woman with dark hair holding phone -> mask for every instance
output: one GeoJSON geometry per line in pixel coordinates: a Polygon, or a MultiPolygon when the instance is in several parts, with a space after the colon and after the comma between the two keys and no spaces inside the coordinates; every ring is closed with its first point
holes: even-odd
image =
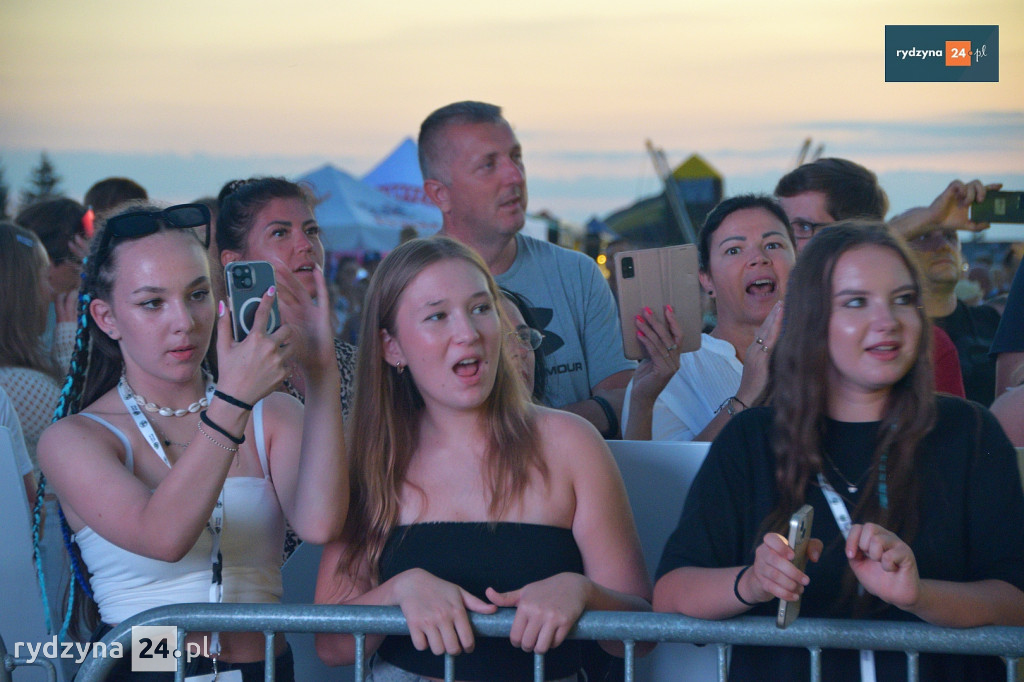
{"type": "MultiPolygon", "coordinates": [[[[828,228],[810,240],[793,271],[786,297],[786,322],[771,360],[767,406],[749,409],[732,419],[715,441],[689,493],[680,522],[664,551],[655,592],[655,609],[717,620],[746,612],[774,616],[777,599],[802,600],[801,617],[921,620],[943,626],[1024,625],[1024,496],[1013,449],[993,417],[985,409],[961,399],[934,394],[929,352],[929,323],[920,304],[920,278],[904,244],[882,223],[848,223],[828,228]],[[782,535],[791,515],[805,503],[814,507],[810,561],[804,573],[792,565],[793,553],[782,535]]],[[[730,679],[808,679],[809,667],[806,649],[734,647],[730,679]]],[[[857,680],[868,667],[882,680],[906,680],[906,656],[901,652],[823,651],[823,680],[857,680]]],[[[921,654],[921,680],[1006,679],[1002,663],[993,658],[921,654]]]]}
{"type": "MultiPolygon", "coordinates": [[[[363,314],[356,401],[353,412],[351,492],[353,502],[343,537],[324,548],[316,590],[316,602],[401,606],[412,637],[367,637],[367,649],[377,651],[372,667],[375,680],[417,680],[444,676],[442,653],[458,654],[454,675],[459,680],[531,679],[534,652],[544,653],[547,679],[575,679],[583,661],[576,642],[563,642],[583,610],[647,610],[650,588],[624,486],[606,445],[592,425],[577,416],[533,404],[512,360],[498,288],[479,255],[445,236],[403,243],[383,260],[371,282],[363,314]],[[498,607],[516,607],[510,640],[476,638],[466,613],[492,613],[498,607]]],[[[318,634],[317,649],[325,663],[351,664],[356,646],[351,635],[318,634]]]]}
{"type": "MultiPolygon", "coordinates": [[[[146,204],[122,207],[107,218],[85,263],[75,352],[58,409],[59,420],[42,435],[38,456],[48,484],[56,492],[76,544],[71,566],[82,589],[75,596],[92,598],[106,627],[158,605],[194,602],[277,602],[281,594],[281,549],[286,518],[300,535],[320,544],[338,536],[344,523],[348,491],[341,417],[336,402],[340,383],[333,352],[327,309],[307,309],[302,330],[286,324],[272,333],[253,332],[242,342],[234,342],[224,305],[213,302],[206,246],[209,238],[209,212],[204,205],[190,204],[162,209],[146,204]],[[307,377],[307,407],[273,389],[284,379],[297,332],[305,335],[304,371],[307,377]],[[216,384],[206,361],[217,325],[216,384]]],[[[240,669],[244,680],[263,679],[264,639],[262,633],[189,633],[205,655],[189,663],[187,674],[240,669]]],[[[277,640],[277,679],[293,679],[287,643],[277,640]]],[[[270,290],[257,309],[254,329],[265,329],[273,295],[270,290]]],[[[126,660],[111,679],[133,679],[126,660]]],[[[319,292],[327,291],[321,273],[312,274],[319,292]]]]}
{"type": "Polygon", "coordinates": [[[701,286],[714,301],[718,321],[713,331],[702,335],[700,349],[680,355],[674,343],[659,343],[661,348],[652,348],[651,341],[670,338],[658,319],[662,311],[643,310],[637,321],[638,330],[649,335],[644,346],[651,358],[661,358],[669,348],[677,370],[655,399],[647,394],[643,403],[654,405],[641,413],[648,423],[636,426],[632,404],[637,376],[627,392],[624,414],[625,429],[639,439],[697,441],[711,441],[734,415],[755,404],[761,396],[767,381],[769,355],[781,328],[783,316],[782,299],[796,255],[791,228],[784,212],[773,198],[761,195],[741,195],[721,201],[708,215],[698,237],[699,277],[701,286]]]}
{"type": "MultiPolygon", "coordinates": [[[[296,321],[311,305],[329,307],[328,299],[320,297],[315,281],[314,271],[323,272],[325,255],[315,214],[313,196],[308,188],[278,177],[259,177],[229,182],[220,191],[216,240],[222,266],[241,260],[264,260],[273,264],[277,282],[280,310],[284,323],[296,321]]],[[[334,345],[337,366],[341,374],[340,402],[343,416],[347,417],[351,406],[352,385],[355,368],[355,346],[336,339],[334,345]]],[[[295,358],[282,385],[283,390],[300,400],[304,401],[306,378],[298,361],[305,352],[304,339],[296,338],[295,358]]]]}

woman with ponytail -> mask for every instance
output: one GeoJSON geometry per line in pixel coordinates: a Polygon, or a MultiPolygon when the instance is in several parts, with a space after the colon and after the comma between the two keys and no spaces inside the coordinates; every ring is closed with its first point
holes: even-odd
{"type": "MultiPolygon", "coordinates": [[[[785,324],[770,361],[767,405],[744,411],[728,423],[714,443],[689,493],[678,528],[670,538],[658,570],[654,608],[713,620],[746,613],[775,616],[778,600],[801,600],[800,617],[923,621],[947,627],[1024,624],[1024,496],[1012,446],[990,413],[974,403],[934,393],[929,351],[930,329],[920,301],[921,279],[905,246],[883,223],[848,222],[821,231],[802,251],[787,286],[785,324]],[[785,536],[790,516],[806,503],[814,508],[807,570],[798,570],[785,536]]],[[[808,679],[809,662],[807,649],[734,647],[730,678],[734,680],[808,679]]],[[[822,654],[823,680],[907,679],[904,653],[827,650],[822,654]]],[[[921,653],[921,680],[1005,680],[1005,669],[999,659],[921,653]]]]}
{"type": "MultiPolygon", "coordinates": [[[[73,566],[80,589],[77,596],[93,598],[105,628],[158,605],[188,602],[277,602],[281,594],[281,552],[286,518],[300,536],[319,544],[337,537],[344,525],[348,487],[341,418],[336,403],[340,381],[334,358],[328,310],[308,309],[302,330],[286,324],[272,333],[252,332],[243,342],[234,342],[223,302],[213,302],[206,246],[209,239],[209,210],[198,203],[165,208],[135,203],[109,214],[94,241],[84,266],[76,347],[58,408],[59,420],[42,435],[38,455],[48,486],[56,492],[74,541],[73,566]],[[306,339],[302,369],[309,380],[306,407],[274,390],[286,376],[296,334],[306,339]],[[218,368],[205,362],[215,336],[218,368]]],[[[239,669],[244,680],[263,679],[263,633],[189,633],[205,654],[189,664],[187,675],[239,669]]],[[[277,679],[293,680],[290,650],[277,638],[277,679]]],[[[273,294],[270,290],[257,309],[254,329],[265,329],[273,294]]],[[[110,679],[134,679],[126,661],[110,679]]],[[[320,273],[314,277],[320,291],[327,290],[320,273]]]]}

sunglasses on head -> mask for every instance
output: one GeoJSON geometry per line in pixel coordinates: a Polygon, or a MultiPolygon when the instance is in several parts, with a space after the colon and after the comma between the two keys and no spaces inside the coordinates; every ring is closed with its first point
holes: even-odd
{"type": "Polygon", "coordinates": [[[106,245],[114,238],[136,238],[146,236],[157,232],[165,225],[174,228],[191,229],[204,248],[208,248],[210,240],[210,231],[211,215],[208,207],[202,204],[180,204],[165,209],[151,211],[143,210],[130,212],[111,217],[107,219],[103,237],[106,245]]]}

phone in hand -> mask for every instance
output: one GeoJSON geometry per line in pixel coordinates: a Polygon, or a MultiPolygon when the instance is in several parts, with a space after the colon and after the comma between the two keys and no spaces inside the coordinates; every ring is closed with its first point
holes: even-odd
{"type": "Polygon", "coordinates": [[[970,221],[978,223],[1015,223],[1024,224],[1024,192],[1018,191],[988,191],[983,202],[971,204],[968,209],[968,214],[970,221]]]}
{"type": "MultiPolygon", "coordinates": [[[[807,549],[811,536],[811,528],[813,520],[813,508],[809,505],[804,505],[792,515],[789,524],[788,542],[795,554],[792,562],[799,570],[804,571],[807,563],[807,549]]],[[[800,599],[793,602],[780,599],[778,607],[777,620],[777,627],[783,629],[796,620],[800,609],[800,599]]]]}
{"type": "Polygon", "coordinates": [[[647,306],[661,316],[666,304],[671,305],[682,332],[681,350],[686,353],[699,349],[701,344],[702,316],[701,295],[698,274],[697,248],[692,243],[651,249],[624,251],[615,254],[614,262],[624,354],[628,359],[641,360],[644,356],[644,350],[636,334],[635,317],[647,306]]]}
{"type": "MultiPolygon", "coordinates": [[[[256,311],[265,292],[276,283],[273,267],[268,261],[236,261],[228,264],[225,269],[226,284],[234,339],[239,342],[245,339],[252,329],[256,311]]],[[[277,299],[275,295],[272,304],[271,312],[267,324],[267,333],[275,331],[281,325],[277,299]]]]}

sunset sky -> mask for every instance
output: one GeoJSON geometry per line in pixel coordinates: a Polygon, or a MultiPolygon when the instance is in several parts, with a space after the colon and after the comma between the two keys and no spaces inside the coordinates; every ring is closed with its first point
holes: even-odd
{"type": "Polygon", "coordinates": [[[663,148],[674,165],[696,150],[726,176],[726,192],[771,191],[779,176],[791,168],[805,136],[825,145],[826,155],[846,156],[878,171],[896,210],[929,201],[954,177],[1005,180],[1011,189],[1024,189],[1024,3],[1019,0],[964,2],[910,0],[731,2],[525,0],[509,3],[438,0],[428,3],[401,0],[378,4],[313,0],[267,3],[255,1],[4,0],[0,6],[0,157],[6,181],[17,194],[43,149],[52,156],[69,194],[79,199],[95,179],[126,174],[145,185],[153,197],[175,201],[214,193],[230,177],[258,174],[296,175],[328,161],[360,177],[437,107],[462,98],[500,103],[524,145],[533,211],[545,208],[576,222],[607,213],[660,189],[643,145],[647,137],[663,148]],[[999,83],[884,83],[884,26],[888,24],[998,24],[1000,42],[999,83]]]}

